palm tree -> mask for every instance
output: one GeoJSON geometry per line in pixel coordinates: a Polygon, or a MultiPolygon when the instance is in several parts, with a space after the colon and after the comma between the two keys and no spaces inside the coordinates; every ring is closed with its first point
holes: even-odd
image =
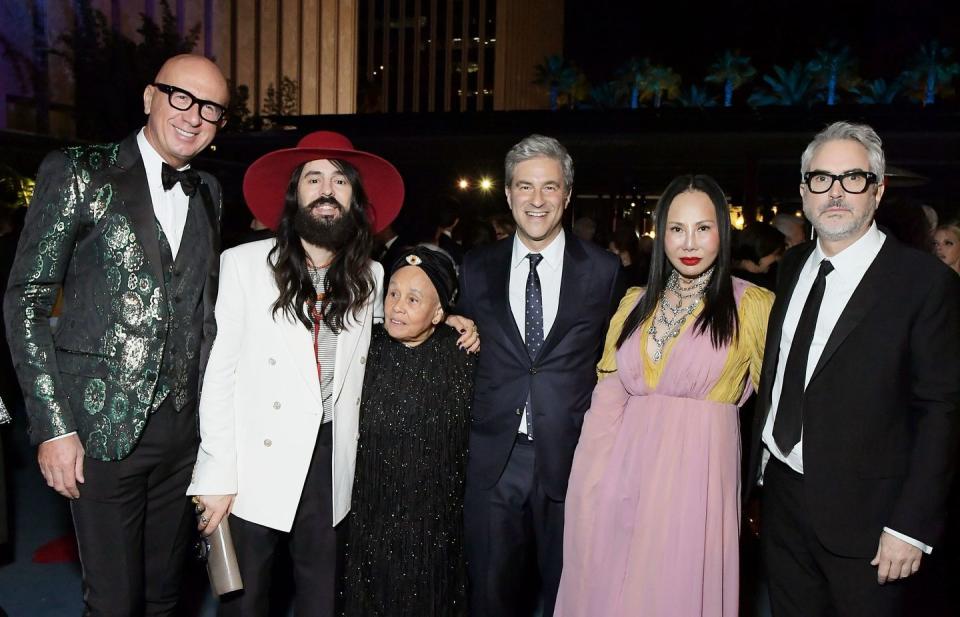
{"type": "Polygon", "coordinates": [[[934,40],[926,45],[922,45],[918,53],[914,56],[912,68],[908,72],[908,76],[913,79],[918,91],[922,92],[922,101],[923,105],[935,104],[936,95],[944,89],[960,71],[960,65],[954,62],[948,62],[954,50],[940,45],[939,41],[934,40]]]}
{"type": "Polygon", "coordinates": [[[766,106],[770,105],[795,106],[811,103],[808,99],[812,83],[812,77],[808,75],[803,64],[799,62],[793,65],[789,70],[779,66],[773,66],[773,75],[764,75],[762,79],[767,85],[767,91],[757,91],[748,99],[748,103],[753,106],[766,106]]]}
{"type": "Polygon", "coordinates": [[[740,55],[739,51],[726,50],[711,66],[711,72],[705,79],[709,82],[723,84],[724,98],[723,107],[731,107],[734,90],[738,88],[754,77],[756,73],[749,57],[740,55]]]}
{"type": "Polygon", "coordinates": [[[574,71],[574,80],[567,92],[566,101],[568,109],[573,109],[584,104],[590,98],[591,85],[585,73],[577,67],[572,67],[574,71]]]}
{"type": "Polygon", "coordinates": [[[534,84],[546,87],[549,92],[550,109],[554,111],[558,110],[558,101],[560,94],[569,92],[576,82],[578,77],[577,71],[561,55],[552,55],[544,58],[544,62],[535,67],[536,73],[534,84]]]}
{"type": "Polygon", "coordinates": [[[659,108],[664,100],[677,98],[680,93],[681,77],[670,67],[655,65],[649,67],[646,73],[640,98],[645,100],[652,97],[654,108],[659,108]]]}
{"type": "Polygon", "coordinates": [[[839,47],[833,46],[829,48],[817,50],[815,57],[807,65],[807,70],[814,75],[818,84],[826,87],[826,102],[829,107],[836,104],[838,87],[850,90],[856,86],[856,79],[855,74],[856,60],[852,57],[849,47],[839,47]]]}
{"type": "Polygon", "coordinates": [[[611,81],[590,88],[588,107],[592,109],[596,109],[601,110],[618,108],[622,106],[623,96],[623,91],[618,83],[611,81]]]}
{"type": "Polygon", "coordinates": [[[617,72],[620,81],[630,93],[630,109],[637,109],[639,106],[641,92],[645,87],[645,79],[650,67],[650,62],[648,58],[641,59],[635,58],[631,58],[617,72]]]}
{"type": "Polygon", "coordinates": [[[902,90],[902,81],[898,78],[888,84],[883,78],[865,82],[865,88],[857,88],[850,91],[857,96],[857,102],[861,104],[873,105],[884,104],[892,104],[902,90]]]}
{"type": "Polygon", "coordinates": [[[701,88],[692,83],[689,88],[678,99],[681,106],[686,107],[694,107],[698,108],[715,107],[717,104],[716,98],[708,93],[705,88],[701,88]]]}

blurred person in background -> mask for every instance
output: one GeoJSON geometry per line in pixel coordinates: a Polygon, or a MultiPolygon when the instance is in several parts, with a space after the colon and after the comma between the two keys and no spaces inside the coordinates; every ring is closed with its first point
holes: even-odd
{"type": "Polygon", "coordinates": [[[749,224],[745,229],[735,233],[733,253],[733,274],[738,277],[770,290],[775,289],[776,277],[776,264],[783,255],[786,243],[783,234],[772,226],[760,223],[749,224]]]}
{"type": "Polygon", "coordinates": [[[933,233],[934,252],[939,259],[957,273],[960,273],[960,221],[952,221],[939,225],[933,233]]]}
{"type": "Polygon", "coordinates": [[[572,231],[575,236],[586,242],[592,242],[594,241],[597,229],[597,224],[591,217],[579,217],[573,224],[572,231]]]}
{"type": "Polygon", "coordinates": [[[778,213],[771,221],[771,225],[781,232],[785,239],[786,249],[790,249],[794,246],[801,244],[807,240],[806,225],[805,220],[801,217],[785,213],[778,213]]]}
{"type": "Polygon", "coordinates": [[[647,284],[649,265],[649,255],[642,252],[640,246],[640,241],[632,225],[621,224],[617,229],[608,245],[608,250],[619,257],[623,271],[624,280],[627,287],[643,286],[647,284]]]}
{"type": "Polygon", "coordinates": [[[883,202],[883,206],[877,209],[875,220],[882,230],[890,233],[903,244],[928,253],[933,252],[932,228],[922,205],[915,199],[902,196],[888,196],[883,202]]]}
{"type": "Polygon", "coordinates": [[[516,229],[516,224],[512,217],[508,214],[498,214],[493,216],[490,220],[495,232],[495,239],[500,240],[512,236],[516,229]]]}

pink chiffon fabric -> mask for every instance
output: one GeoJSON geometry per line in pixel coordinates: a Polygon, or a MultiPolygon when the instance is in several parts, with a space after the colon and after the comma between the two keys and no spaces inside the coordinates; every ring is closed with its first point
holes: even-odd
{"type": "MultiPolygon", "coordinates": [[[[564,566],[554,617],[736,617],[738,612],[740,493],[740,440],[738,407],[750,394],[749,380],[739,404],[713,402],[705,399],[719,380],[729,349],[713,349],[708,335],[699,335],[689,326],[674,343],[655,388],[649,388],[643,376],[642,337],[638,329],[616,353],[618,372],[601,381],[596,387],[575,456],[565,505],[564,566]]],[[[736,285],[738,302],[744,288],[736,285]]]]}

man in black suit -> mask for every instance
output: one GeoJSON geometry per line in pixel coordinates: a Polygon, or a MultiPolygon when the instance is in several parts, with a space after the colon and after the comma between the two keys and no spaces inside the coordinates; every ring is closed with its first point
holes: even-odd
{"type": "Polygon", "coordinates": [[[595,381],[595,370],[609,319],[623,292],[617,257],[563,232],[561,219],[570,199],[573,181],[573,161],[559,141],[533,134],[514,146],[506,157],[505,194],[518,228],[515,235],[466,254],[461,273],[461,299],[457,309],[476,321],[484,340],[476,377],[467,466],[465,514],[467,556],[471,585],[471,616],[492,617],[531,615],[542,591],[544,616],[552,616],[562,564],[563,506],[572,459],[595,381]]]}
{"type": "Polygon", "coordinates": [[[70,500],[83,570],[85,615],[173,615],[180,592],[180,576],[194,521],[186,493],[197,452],[198,437],[196,413],[200,375],[215,332],[213,308],[217,284],[220,207],[220,185],[209,175],[190,168],[190,161],[208,146],[223,123],[228,96],[227,83],[215,64],[202,56],[182,55],[169,59],[142,95],[147,125],[120,143],[78,146],[51,153],[43,162],[11,272],[4,306],[9,344],[24,397],[32,442],[38,445],[38,462],[47,484],[70,500]],[[48,318],[62,288],[64,306],[55,329],[48,318]]]}
{"type": "Polygon", "coordinates": [[[764,483],[761,541],[769,576],[774,617],[826,615],[901,615],[905,579],[918,571],[923,555],[931,553],[943,530],[956,438],[960,375],[960,279],[930,255],[908,248],[876,227],[873,218],[884,192],[884,156],[879,136],[868,126],[837,122],[816,136],[801,157],[803,212],[816,230],[818,240],[795,247],[781,261],[777,297],[770,319],[748,470],[764,483]]]}

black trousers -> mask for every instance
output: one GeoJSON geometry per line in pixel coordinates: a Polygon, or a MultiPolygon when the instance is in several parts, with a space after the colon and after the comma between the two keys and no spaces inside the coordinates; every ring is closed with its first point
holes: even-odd
{"type": "Polygon", "coordinates": [[[269,601],[275,558],[280,541],[287,538],[293,568],[295,591],[295,617],[330,617],[334,615],[335,585],[337,578],[338,534],[332,523],[332,423],[321,424],[313,455],[291,531],[287,533],[248,521],[231,514],[230,523],[244,589],[222,598],[219,614],[223,617],[265,617],[270,610],[269,601]]]}
{"type": "Polygon", "coordinates": [[[468,477],[465,495],[465,531],[470,592],[470,617],[529,617],[537,607],[538,598],[542,596],[544,617],[553,615],[562,567],[562,555],[564,502],[549,499],[535,474],[535,457],[533,443],[520,436],[513,448],[502,476],[491,489],[472,487],[468,477]]]}
{"type": "Polygon", "coordinates": [[[765,470],[761,523],[761,546],[768,573],[773,617],[830,617],[891,617],[903,614],[903,592],[910,579],[878,585],[877,569],[869,563],[873,557],[853,558],[833,554],[821,544],[810,524],[803,487],[803,476],[772,457],[765,470]]]}
{"type": "Polygon", "coordinates": [[[182,573],[187,549],[193,539],[195,524],[190,503],[185,494],[190,481],[198,446],[196,407],[193,403],[177,413],[168,401],[149,417],[140,441],[129,456],[123,460],[106,462],[86,457],[84,461],[84,483],[79,487],[80,496],[71,506],[81,560],[85,615],[93,617],[110,616],[173,616],[180,594],[182,573]]]}

